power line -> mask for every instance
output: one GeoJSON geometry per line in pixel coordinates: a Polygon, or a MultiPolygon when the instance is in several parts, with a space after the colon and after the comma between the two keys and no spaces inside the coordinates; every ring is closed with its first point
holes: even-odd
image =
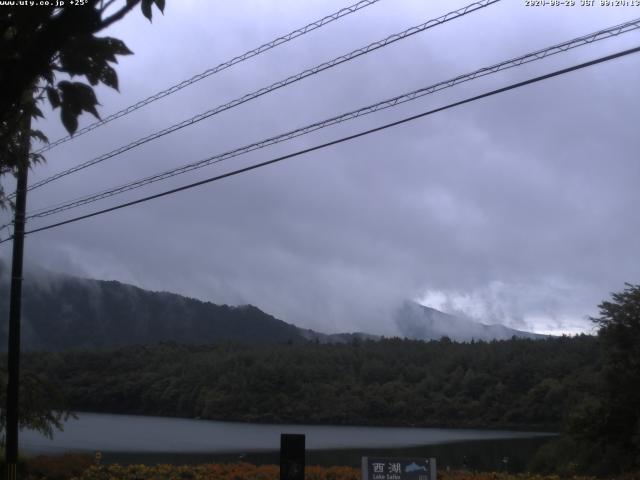
{"type": "MultiPolygon", "coordinates": [[[[393,122],[335,140],[256,164],[176,188],[80,216],[27,231],[24,234],[30,234],[47,230],[114,211],[193,188],[253,170],[291,158],[339,144],[377,132],[446,110],[498,94],[565,74],[635,53],[640,52],[640,46],[629,49],[576,65],[516,83],[434,109],[393,122]]],[[[0,241],[0,244],[10,240],[10,238],[0,241]]]]}
{"type": "Polygon", "coordinates": [[[366,54],[426,30],[499,2],[501,0],[480,0],[467,6],[421,24],[392,35],[329,61],[308,69],[238,98],[232,101],[214,108],[142,138],[88,161],[35,183],[29,186],[29,191],[38,188],[60,178],[101,162],[156,139],[196,123],[212,116],[240,105],[271,92],[366,54]]]}
{"type": "Polygon", "coordinates": [[[323,128],[402,104],[456,85],[468,81],[548,57],[575,48],[640,28],[640,18],[639,18],[561,43],[461,75],[441,82],[336,116],[272,137],[211,157],[106,190],[53,206],[43,208],[28,214],[26,219],[41,218],[107,198],[159,181],[213,164],[304,135],[323,128]]]}
{"type": "Polygon", "coordinates": [[[313,22],[251,50],[244,53],[166,89],[95,122],[77,131],[72,135],[68,135],[60,138],[39,149],[36,153],[42,153],[69,141],[125,115],[176,92],[208,77],[290,41],[296,38],[319,28],[350,14],[376,3],[381,0],[362,0],[313,22]]]}

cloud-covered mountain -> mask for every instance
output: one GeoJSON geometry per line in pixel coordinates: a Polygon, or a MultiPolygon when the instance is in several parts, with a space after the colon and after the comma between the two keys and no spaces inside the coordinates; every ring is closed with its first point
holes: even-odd
{"type": "Polygon", "coordinates": [[[523,338],[540,339],[546,337],[543,335],[512,329],[500,324],[487,325],[456,316],[444,313],[438,310],[412,302],[406,302],[396,312],[394,320],[400,332],[401,336],[414,339],[425,340],[438,340],[443,337],[447,337],[454,341],[465,342],[473,340],[482,341],[511,339],[513,336],[523,338]]]}
{"type": "MultiPolygon", "coordinates": [[[[40,270],[27,274],[23,288],[22,345],[24,350],[47,350],[54,351],[72,348],[91,348],[169,342],[192,344],[207,344],[225,341],[255,344],[294,342],[343,343],[365,340],[378,340],[379,336],[362,332],[329,334],[301,328],[276,318],[251,305],[238,306],[218,305],[172,293],[151,291],[115,281],[94,280],[40,270]]],[[[507,339],[513,336],[535,338],[542,336],[510,329],[501,325],[483,325],[407,301],[397,312],[394,319],[401,337],[422,340],[438,340],[445,335],[455,341],[507,339]]],[[[0,318],[5,319],[0,330],[0,349],[5,351],[7,342],[9,291],[5,265],[0,280],[0,318]]]]}
{"type": "MultiPolygon", "coordinates": [[[[23,286],[22,345],[25,350],[60,350],[70,348],[90,348],[168,342],[204,344],[226,340],[247,343],[273,343],[302,342],[307,341],[297,327],[280,320],[251,305],[237,306],[218,305],[166,292],[153,292],[120,282],[93,280],[48,272],[38,271],[36,275],[27,275],[23,286]]],[[[0,314],[3,319],[8,319],[8,278],[4,274],[0,286],[0,314]]],[[[0,348],[6,349],[8,321],[4,320],[0,332],[0,348]]]]}

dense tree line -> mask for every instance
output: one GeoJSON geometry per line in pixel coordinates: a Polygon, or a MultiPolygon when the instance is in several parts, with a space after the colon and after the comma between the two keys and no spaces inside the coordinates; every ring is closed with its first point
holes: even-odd
{"type": "MultiPolygon", "coordinates": [[[[579,472],[585,472],[602,475],[614,472],[638,472],[640,468],[640,285],[627,284],[624,291],[612,294],[611,300],[600,303],[600,316],[591,319],[599,326],[598,339],[601,348],[600,371],[593,386],[577,404],[571,407],[565,424],[564,435],[541,448],[532,465],[537,471],[558,472],[569,475],[579,472]]],[[[637,473],[629,477],[637,478],[637,473]]]]}
{"type": "Polygon", "coordinates": [[[84,411],[175,416],[208,419],[272,422],[433,426],[559,430],[567,419],[570,410],[588,398],[599,374],[600,351],[597,339],[588,336],[531,340],[516,339],[498,342],[456,343],[445,340],[430,343],[396,339],[340,345],[298,344],[270,346],[252,346],[232,344],[205,346],[166,344],[102,350],[28,354],[25,359],[25,366],[46,376],[65,391],[72,409],[84,411]]]}
{"type": "MultiPolygon", "coordinates": [[[[350,344],[299,343],[290,339],[279,345],[218,344],[212,345],[184,345],[173,343],[115,348],[28,354],[24,356],[25,376],[37,375],[24,396],[23,406],[33,406],[36,420],[53,427],[61,416],[47,417],[48,391],[57,391],[66,398],[71,410],[173,416],[242,421],[535,429],[561,431],[563,435],[541,447],[529,467],[541,472],[557,472],[569,475],[582,472],[602,474],[639,471],[640,459],[640,285],[630,285],[600,305],[600,316],[593,319],[600,328],[597,336],[547,338],[543,340],[515,339],[506,341],[455,343],[445,338],[429,342],[394,339],[362,341],[355,336],[350,344]]],[[[66,407],[50,407],[60,412],[66,407]]]]}

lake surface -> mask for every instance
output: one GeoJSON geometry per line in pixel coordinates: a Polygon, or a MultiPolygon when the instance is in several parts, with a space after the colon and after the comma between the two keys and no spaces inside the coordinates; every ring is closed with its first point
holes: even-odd
{"type": "Polygon", "coordinates": [[[53,441],[33,431],[22,431],[20,437],[21,450],[26,454],[102,451],[104,461],[159,463],[192,463],[206,461],[234,461],[240,459],[257,463],[276,463],[281,433],[305,433],[310,464],[326,464],[358,465],[360,456],[377,454],[400,456],[409,455],[449,457],[454,452],[451,463],[467,462],[476,456],[485,457],[487,449],[497,450],[490,456],[498,458],[528,456],[549,438],[550,434],[489,430],[417,428],[331,426],[266,424],[253,424],[156,417],[103,414],[79,413],[78,418],[67,421],[63,432],[55,432],[53,441]]]}

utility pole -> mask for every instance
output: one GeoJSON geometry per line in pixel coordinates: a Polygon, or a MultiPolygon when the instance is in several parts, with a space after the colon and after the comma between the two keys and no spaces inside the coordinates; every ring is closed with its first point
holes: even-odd
{"type": "Polygon", "coordinates": [[[17,480],[19,413],[19,378],[20,356],[20,334],[23,260],[26,202],[28,169],[29,165],[30,137],[31,118],[28,113],[24,112],[22,139],[23,149],[21,153],[22,158],[18,159],[16,198],[14,217],[14,224],[9,319],[8,346],[8,374],[6,416],[6,446],[5,457],[7,468],[7,480],[17,480]]]}

